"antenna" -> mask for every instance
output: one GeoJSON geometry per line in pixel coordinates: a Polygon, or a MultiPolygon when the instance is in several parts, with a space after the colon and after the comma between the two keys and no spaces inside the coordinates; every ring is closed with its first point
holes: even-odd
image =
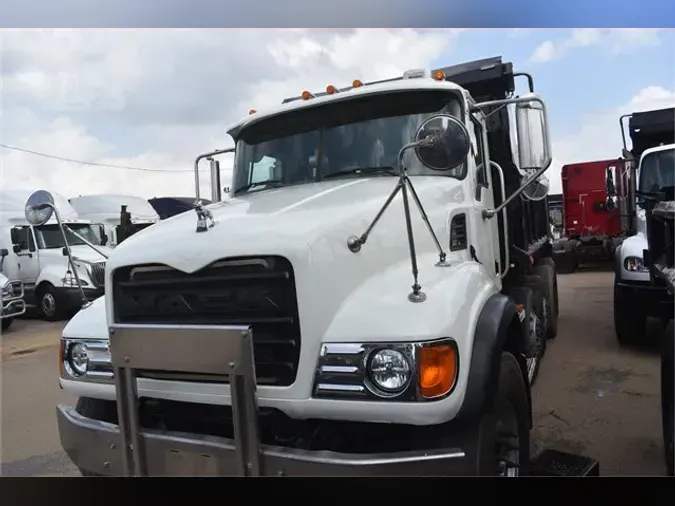
{"type": "Polygon", "coordinates": [[[415,140],[403,146],[397,155],[398,175],[399,179],[395,187],[365,232],[360,236],[350,236],[347,240],[347,246],[354,254],[359,252],[380,219],[398,193],[402,193],[412,273],[414,280],[412,291],[407,297],[410,302],[424,302],[427,297],[418,281],[418,268],[408,195],[410,193],[431,236],[438,250],[439,260],[435,265],[439,267],[446,267],[450,265],[446,260],[446,254],[441,245],[403,164],[403,154],[413,148],[421,162],[432,170],[444,172],[457,167],[463,162],[470,147],[469,133],[463,123],[453,116],[443,114],[433,116],[424,121],[415,134],[415,140]]]}

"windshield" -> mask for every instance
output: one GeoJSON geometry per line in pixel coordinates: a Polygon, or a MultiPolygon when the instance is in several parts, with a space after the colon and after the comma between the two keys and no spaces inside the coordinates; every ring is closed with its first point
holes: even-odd
{"type": "Polygon", "coordinates": [[[639,190],[645,192],[653,193],[658,192],[665,187],[675,186],[675,148],[662,151],[654,152],[647,155],[643,158],[640,170],[639,190]]]}
{"type": "MultiPolygon", "coordinates": [[[[65,246],[61,230],[59,229],[58,225],[45,225],[35,228],[36,236],[39,249],[63,248],[65,246]]],[[[67,224],[67,226],[88,241],[96,246],[101,245],[98,237],[91,225],[83,224],[67,224]]],[[[65,231],[69,246],[80,245],[86,244],[67,229],[65,231]]]]}
{"type": "MultiPolygon", "coordinates": [[[[234,180],[235,192],[254,183],[272,182],[276,186],[315,182],[333,174],[359,168],[396,167],[398,153],[402,146],[411,142],[418,128],[425,119],[436,113],[447,113],[461,118],[462,107],[455,94],[445,91],[415,91],[383,94],[335,102],[321,106],[290,112],[267,118],[244,129],[240,134],[237,144],[234,180]]],[[[465,163],[450,171],[440,173],[424,167],[412,149],[404,157],[404,164],[410,176],[427,175],[462,178],[466,175],[465,163]]],[[[372,176],[383,173],[363,171],[372,176]]],[[[254,189],[266,188],[266,185],[256,185],[254,189]]]]}

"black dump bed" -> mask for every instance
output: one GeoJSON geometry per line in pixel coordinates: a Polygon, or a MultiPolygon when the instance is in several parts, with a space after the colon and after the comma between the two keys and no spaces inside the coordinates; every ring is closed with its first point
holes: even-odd
{"type": "Polygon", "coordinates": [[[675,108],[664,109],[633,113],[630,118],[628,123],[629,133],[633,146],[631,152],[637,160],[645,150],[664,144],[675,143],[675,108]]]}

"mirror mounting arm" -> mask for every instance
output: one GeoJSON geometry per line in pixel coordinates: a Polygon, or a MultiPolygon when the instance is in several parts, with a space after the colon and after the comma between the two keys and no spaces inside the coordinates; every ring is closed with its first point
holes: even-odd
{"type": "Polygon", "coordinates": [[[544,139],[545,159],[541,167],[522,185],[499,205],[494,209],[487,209],[483,210],[482,215],[483,219],[491,219],[501,211],[512,201],[517,197],[522,194],[524,190],[539,178],[550,166],[552,162],[552,154],[551,142],[547,127],[548,123],[547,110],[546,106],[543,100],[534,94],[528,96],[516,97],[508,99],[487,101],[475,104],[470,108],[471,112],[480,111],[488,107],[513,105],[521,103],[526,103],[537,102],[541,107],[544,126],[544,139]]]}
{"type": "Polygon", "coordinates": [[[382,207],[366,230],[360,237],[354,236],[349,237],[347,241],[348,248],[354,253],[358,253],[366,242],[370,234],[399,191],[402,192],[409,250],[410,252],[411,267],[414,280],[412,291],[408,296],[410,302],[425,302],[426,294],[421,291],[421,286],[418,281],[418,269],[408,196],[409,191],[435,243],[439,256],[439,260],[436,266],[445,267],[450,265],[446,260],[446,255],[430,223],[427,215],[415,190],[413,185],[404,168],[403,161],[403,156],[407,150],[419,147],[432,147],[436,141],[431,135],[417,141],[404,145],[399,152],[397,157],[398,165],[399,180],[382,207]]]}

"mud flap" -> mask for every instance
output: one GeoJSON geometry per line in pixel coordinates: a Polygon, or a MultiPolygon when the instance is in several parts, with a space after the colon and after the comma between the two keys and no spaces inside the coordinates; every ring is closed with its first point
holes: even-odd
{"type": "Polygon", "coordinates": [[[536,458],[531,461],[530,472],[531,476],[584,477],[595,477],[599,476],[599,461],[580,455],[562,452],[555,450],[548,449],[541,452],[536,458]]]}
{"type": "Polygon", "coordinates": [[[144,371],[225,375],[229,377],[237,470],[240,476],[262,476],[256,393],[255,370],[251,328],[241,326],[206,326],[184,325],[179,326],[147,325],[116,325],[109,328],[111,361],[114,369],[119,425],[124,447],[123,456],[123,468],[126,476],[147,476],[150,469],[164,466],[162,462],[149,463],[146,457],[138,407],[137,377],[144,371]]]}

